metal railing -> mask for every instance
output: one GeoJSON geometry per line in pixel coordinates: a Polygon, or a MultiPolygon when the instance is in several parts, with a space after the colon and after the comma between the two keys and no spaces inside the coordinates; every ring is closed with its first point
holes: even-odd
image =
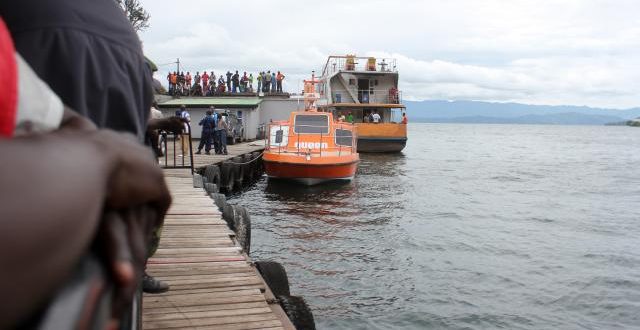
{"type": "Polygon", "coordinates": [[[323,77],[339,71],[373,72],[397,72],[397,62],[395,58],[358,57],[356,56],[329,56],[323,70],[323,77]]]}
{"type": "MultiPolygon", "coordinates": [[[[329,133],[293,133],[293,126],[288,123],[273,123],[268,126],[268,138],[266,142],[265,150],[276,150],[278,154],[286,153],[301,156],[306,156],[308,161],[311,156],[322,156],[324,151],[325,155],[330,152],[336,152],[339,157],[344,153],[355,153],[357,149],[356,127],[352,124],[348,123],[333,123],[329,128],[329,133]],[[313,142],[309,142],[309,136],[314,136],[313,142]],[[343,135],[337,135],[338,131],[342,131],[343,135]],[[293,137],[293,143],[289,140],[293,137]],[[349,144],[344,143],[347,139],[349,144]],[[327,142],[332,142],[332,146],[327,142]],[[346,132],[350,133],[348,136],[346,132]],[[301,142],[301,135],[303,139],[301,142]]],[[[294,125],[297,127],[325,128],[328,126],[298,125],[294,125]]]]}
{"type": "MultiPolygon", "coordinates": [[[[376,103],[381,104],[402,104],[402,91],[395,89],[369,89],[367,90],[354,90],[356,96],[357,94],[358,102],[364,104],[376,103]]],[[[353,103],[351,102],[346,102],[344,98],[346,97],[350,97],[349,93],[341,93],[337,92],[332,95],[333,99],[333,103],[353,103]]]]}
{"type": "Polygon", "coordinates": [[[160,166],[165,169],[190,169],[192,174],[194,173],[193,148],[191,134],[191,127],[188,122],[186,124],[188,128],[188,133],[177,134],[173,132],[169,132],[163,130],[159,132],[159,139],[160,137],[159,145],[163,154],[160,161],[160,166]],[[183,149],[183,143],[187,143],[188,145],[187,156],[183,149]],[[180,139],[185,139],[186,137],[189,141],[184,142],[180,139]],[[185,162],[185,158],[188,158],[189,162],[185,162]]]}

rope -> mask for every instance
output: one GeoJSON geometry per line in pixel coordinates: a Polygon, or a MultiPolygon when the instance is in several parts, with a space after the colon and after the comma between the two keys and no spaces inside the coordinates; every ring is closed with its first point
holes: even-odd
{"type": "Polygon", "coordinates": [[[235,162],[228,160],[222,161],[225,162],[226,162],[230,164],[239,165],[244,165],[249,164],[253,162],[258,160],[264,153],[264,151],[262,151],[257,157],[247,162],[241,163],[235,162]]]}

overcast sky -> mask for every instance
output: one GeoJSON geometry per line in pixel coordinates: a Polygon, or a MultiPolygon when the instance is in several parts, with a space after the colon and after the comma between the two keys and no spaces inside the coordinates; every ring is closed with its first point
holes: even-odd
{"type": "MultiPolygon", "coordinates": [[[[186,71],[214,70],[217,75],[228,70],[255,72],[262,70],[281,70],[286,74],[285,89],[296,91],[300,89],[299,81],[313,70],[321,70],[327,56],[354,53],[360,56],[389,56],[397,58],[401,89],[406,100],[474,100],[557,105],[561,104],[619,108],[640,107],[640,0],[445,0],[347,1],[269,0],[222,1],[200,0],[140,0],[151,15],[150,28],[141,34],[146,54],[158,64],[170,63],[179,57],[186,71]]],[[[159,65],[163,76],[176,65],[159,65]]]]}

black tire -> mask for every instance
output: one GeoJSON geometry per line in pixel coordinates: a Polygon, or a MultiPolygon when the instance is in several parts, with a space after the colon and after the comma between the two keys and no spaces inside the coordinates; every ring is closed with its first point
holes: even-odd
{"type": "Polygon", "coordinates": [[[281,295],[283,296],[277,296],[278,301],[290,320],[297,330],[316,330],[313,314],[303,298],[298,296],[281,295]]]}
{"type": "Polygon", "coordinates": [[[196,188],[203,188],[204,186],[204,179],[201,175],[197,174],[194,174],[193,177],[193,187],[196,188]]]}
{"type": "Polygon", "coordinates": [[[235,185],[236,171],[234,165],[230,162],[226,161],[221,164],[221,185],[219,186],[221,191],[227,193],[231,193],[233,190],[235,185]]]}
{"type": "Polygon", "coordinates": [[[229,229],[235,232],[235,212],[236,214],[235,206],[230,204],[226,204],[223,208],[222,212],[222,216],[223,220],[227,223],[229,229]]]}
{"type": "Polygon", "coordinates": [[[236,187],[235,188],[239,190],[242,189],[243,184],[244,170],[245,169],[243,164],[242,164],[244,161],[242,156],[239,156],[232,158],[233,165],[235,169],[235,183],[236,187]]]}
{"type": "Polygon", "coordinates": [[[217,185],[212,183],[205,183],[204,186],[205,191],[209,194],[214,193],[218,193],[219,191],[219,189],[217,185]]]}
{"type": "Polygon", "coordinates": [[[254,161],[254,169],[253,173],[254,175],[254,179],[259,179],[262,175],[264,171],[262,159],[262,152],[252,152],[252,155],[251,153],[253,159],[258,158],[260,158],[254,161]]]}
{"type": "Polygon", "coordinates": [[[226,200],[226,196],[223,194],[217,193],[213,193],[209,195],[213,200],[215,204],[221,212],[224,210],[225,205],[227,205],[226,200]]]}
{"type": "Polygon", "coordinates": [[[235,206],[234,221],[234,231],[236,234],[236,239],[247,255],[251,254],[250,253],[251,237],[251,222],[250,217],[245,207],[239,206],[235,206]]]}
{"type": "Polygon", "coordinates": [[[252,155],[250,154],[245,154],[243,157],[243,161],[246,165],[243,165],[244,169],[243,174],[243,181],[246,183],[250,183],[253,179],[254,175],[253,175],[255,168],[255,161],[252,161],[252,155]]]}
{"type": "Polygon", "coordinates": [[[271,291],[275,296],[279,296],[283,295],[290,296],[290,288],[287,274],[285,269],[280,263],[272,261],[259,261],[255,263],[256,267],[259,272],[271,291]]]}
{"type": "Polygon", "coordinates": [[[220,168],[216,165],[207,165],[204,172],[204,176],[210,184],[211,183],[218,185],[218,187],[220,187],[221,175],[220,168]]]}

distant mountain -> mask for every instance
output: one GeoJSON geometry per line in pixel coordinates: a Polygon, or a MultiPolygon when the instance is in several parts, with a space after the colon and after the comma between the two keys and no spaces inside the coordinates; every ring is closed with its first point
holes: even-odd
{"type": "Polygon", "coordinates": [[[626,121],[640,116],[640,108],[621,110],[573,106],[547,106],[512,103],[497,103],[470,101],[423,101],[419,102],[405,101],[410,119],[415,122],[461,123],[544,124],[579,125],[603,125],[608,123],[626,121]]]}

